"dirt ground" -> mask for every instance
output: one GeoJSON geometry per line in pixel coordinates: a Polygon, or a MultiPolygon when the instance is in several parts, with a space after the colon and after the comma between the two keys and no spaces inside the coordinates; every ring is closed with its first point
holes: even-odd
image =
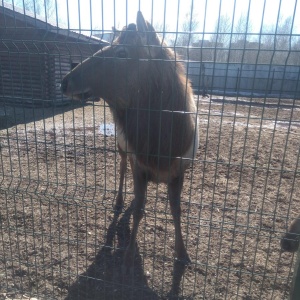
{"type": "Polygon", "coordinates": [[[200,145],[195,162],[187,172],[182,197],[182,225],[185,242],[192,262],[184,271],[174,259],[174,228],[167,201],[166,186],[150,184],[148,188],[146,209],[139,230],[134,272],[126,276],[121,273],[122,258],[129,236],[132,193],[132,175],[127,173],[124,193],[126,205],[119,215],[113,209],[118,184],[119,158],[116,148],[116,137],[110,132],[99,131],[100,125],[113,123],[108,108],[103,102],[90,103],[83,107],[42,108],[36,109],[7,107],[10,128],[0,130],[0,299],[152,299],[168,299],[172,283],[180,289],[180,299],[287,299],[291,283],[295,258],[292,254],[280,252],[280,238],[286,230],[290,220],[300,213],[299,135],[300,119],[300,103],[291,100],[232,98],[217,97],[205,98],[197,97],[200,134],[200,145]]]}

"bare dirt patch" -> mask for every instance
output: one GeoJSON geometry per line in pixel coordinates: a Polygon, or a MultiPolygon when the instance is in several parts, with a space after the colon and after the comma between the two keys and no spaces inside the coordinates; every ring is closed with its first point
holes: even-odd
{"type": "MultiPolygon", "coordinates": [[[[63,108],[58,112],[52,109],[14,109],[23,119],[14,126],[0,131],[0,222],[0,248],[0,299],[31,297],[43,299],[166,299],[172,283],[174,236],[173,224],[168,205],[165,185],[149,184],[146,211],[140,227],[134,274],[124,278],[121,272],[123,250],[129,237],[130,217],[130,206],[132,198],[132,174],[127,174],[124,194],[126,205],[120,215],[114,213],[113,208],[118,182],[119,159],[114,136],[99,130],[100,125],[113,123],[108,108],[101,101],[93,104],[71,110],[63,108]]],[[[234,99],[198,98],[200,137],[200,145],[196,160],[187,173],[182,198],[182,223],[186,244],[192,263],[185,271],[180,286],[182,299],[287,299],[292,278],[294,258],[290,253],[280,253],[280,238],[285,231],[289,220],[300,213],[299,136],[300,108],[291,100],[257,99],[234,99]]]]}

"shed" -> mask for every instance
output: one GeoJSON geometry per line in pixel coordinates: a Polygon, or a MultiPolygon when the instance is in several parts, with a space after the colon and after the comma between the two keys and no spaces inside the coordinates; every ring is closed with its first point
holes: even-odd
{"type": "Polygon", "coordinates": [[[23,104],[46,105],[57,105],[65,103],[68,101],[62,94],[60,90],[60,83],[63,76],[69,72],[72,68],[107,44],[107,42],[95,37],[85,35],[66,29],[55,26],[26,11],[2,2],[0,6],[0,101],[4,102],[8,104],[11,102],[23,104]]]}

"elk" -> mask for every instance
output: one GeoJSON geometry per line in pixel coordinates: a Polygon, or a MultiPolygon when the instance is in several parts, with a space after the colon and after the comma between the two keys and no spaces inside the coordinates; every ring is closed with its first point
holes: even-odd
{"type": "Polygon", "coordinates": [[[282,251],[292,252],[296,252],[298,250],[300,241],[300,215],[295,219],[294,219],[290,225],[287,233],[282,237],[281,242],[281,247],[282,251]]]}
{"type": "Polygon", "coordinates": [[[117,207],[123,205],[122,191],[127,155],[129,156],[132,170],[134,191],[133,222],[129,243],[125,251],[123,265],[126,271],[132,267],[135,254],[135,246],[138,229],[145,205],[147,185],[149,181],[166,184],[168,189],[168,196],[175,229],[175,256],[178,261],[187,264],[190,260],[182,237],[180,200],[184,179],[184,173],[195,156],[198,146],[197,110],[191,87],[182,64],[178,61],[174,52],[161,41],[152,25],[144,19],[142,12],[137,12],[136,24],[130,24],[122,30],[112,44],[100,50],[77,66],[63,78],[61,85],[62,92],[68,97],[79,100],[86,99],[90,97],[103,99],[109,106],[116,125],[118,146],[121,157],[120,180],[119,190],[116,202],[117,207]]]}

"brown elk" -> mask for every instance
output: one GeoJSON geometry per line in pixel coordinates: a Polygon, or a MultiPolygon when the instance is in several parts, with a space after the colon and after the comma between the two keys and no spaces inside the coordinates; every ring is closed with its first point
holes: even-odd
{"type": "Polygon", "coordinates": [[[291,252],[295,252],[298,250],[300,241],[300,215],[295,219],[294,219],[289,227],[288,232],[282,237],[281,242],[281,249],[284,251],[291,252]]]}
{"type": "Polygon", "coordinates": [[[175,228],[175,253],[178,260],[184,263],[190,262],[182,236],[180,216],[181,215],[180,200],[184,179],[184,171],[188,168],[196,153],[198,145],[197,112],[192,90],[183,66],[176,58],[175,53],[161,41],[151,24],[144,20],[142,13],[137,12],[137,24],[130,24],[122,30],[112,44],[99,51],[84,61],[64,77],[61,84],[62,93],[73,99],[102,98],[107,102],[112,113],[117,129],[118,146],[121,157],[120,185],[116,203],[118,207],[123,205],[122,191],[123,179],[126,167],[126,156],[129,155],[133,174],[134,190],[133,224],[129,244],[125,252],[124,262],[125,270],[131,267],[134,259],[136,238],[140,221],[143,215],[147,185],[149,181],[166,183],[168,188],[168,195],[175,228]]]}

